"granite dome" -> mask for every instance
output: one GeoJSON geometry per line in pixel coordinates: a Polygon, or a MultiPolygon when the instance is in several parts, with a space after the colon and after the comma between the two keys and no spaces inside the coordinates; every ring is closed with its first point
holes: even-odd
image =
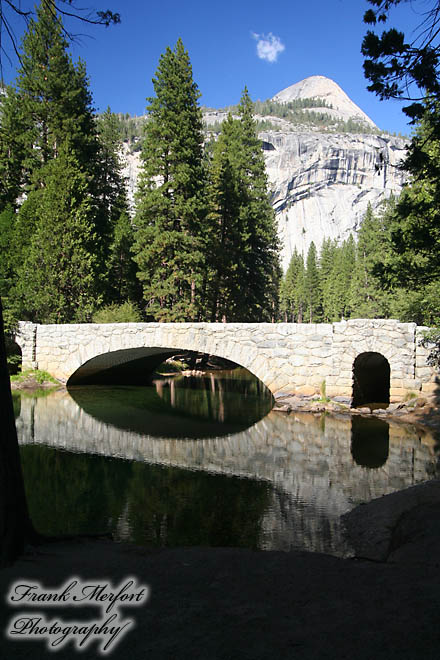
{"type": "Polygon", "coordinates": [[[337,83],[326,77],[317,75],[309,77],[284,89],[276,94],[271,100],[284,103],[300,99],[316,98],[325,101],[327,105],[331,105],[333,107],[319,110],[324,111],[331,116],[340,118],[345,121],[352,119],[364,122],[372,127],[376,127],[374,123],[348,96],[337,83]]]}

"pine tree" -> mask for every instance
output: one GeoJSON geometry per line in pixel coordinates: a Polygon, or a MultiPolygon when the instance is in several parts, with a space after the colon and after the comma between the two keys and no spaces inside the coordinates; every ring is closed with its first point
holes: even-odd
{"type": "Polygon", "coordinates": [[[24,180],[24,162],[26,154],[25,144],[26,129],[24,119],[23,109],[18,102],[15,90],[9,86],[0,97],[0,211],[8,206],[16,207],[21,191],[24,180]]]}
{"type": "Polygon", "coordinates": [[[323,240],[321,247],[319,258],[319,263],[320,279],[322,287],[324,288],[327,281],[328,281],[334,262],[335,255],[337,248],[337,241],[329,238],[323,240]]]}
{"type": "Polygon", "coordinates": [[[355,267],[356,257],[356,246],[353,235],[350,234],[349,238],[343,242],[340,258],[339,275],[337,278],[339,283],[340,298],[341,304],[341,317],[348,318],[351,316],[352,309],[351,290],[351,284],[355,267]]]}
{"type": "Polygon", "coordinates": [[[105,299],[107,303],[121,305],[129,301],[136,304],[140,304],[142,299],[142,292],[140,283],[136,276],[137,266],[133,259],[132,248],[133,250],[135,232],[130,217],[126,211],[122,211],[120,215],[114,223],[111,243],[109,249],[106,278],[108,283],[105,299]]]}
{"type": "Polygon", "coordinates": [[[394,209],[394,213],[390,214],[389,248],[385,257],[384,267],[375,269],[387,286],[391,285],[398,286],[403,285],[409,288],[417,288],[421,285],[440,280],[440,163],[440,103],[426,99],[424,115],[416,129],[405,164],[405,168],[411,176],[394,209]]]}
{"type": "Polygon", "coordinates": [[[126,182],[122,172],[124,164],[122,156],[122,144],[120,122],[117,116],[107,107],[106,111],[97,118],[98,145],[99,149],[98,154],[96,183],[99,194],[99,211],[110,220],[110,226],[114,223],[123,211],[128,211],[128,202],[126,196],[126,182]]]}
{"type": "Polygon", "coordinates": [[[245,88],[239,107],[239,119],[233,119],[231,115],[223,122],[218,140],[213,147],[209,186],[209,211],[208,215],[212,272],[210,292],[213,306],[212,319],[234,321],[269,321],[277,317],[278,290],[280,275],[278,259],[278,245],[273,210],[269,201],[264,160],[253,117],[253,105],[245,88]]]}
{"type": "Polygon", "coordinates": [[[0,297],[6,301],[13,282],[13,276],[14,272],[13,267],[12,254],[15,220],[15,214],[12,207],[8,205],[0,214],[0,297]]]}
{"type": "Polygon", "coordinates": [[[319,273],[316,247],[313,241],[312,241],[309,248],[307,256],[305,276],[305,297],[306,303],[305,318],[304,320],[308,322],[320,322],[322,315],[322,294],[319,273]]]}
{"type": "MultiPolygon", "coordinates": [[[[54,164],[63,149],[65,162],[67,142],[69,156],[82,184],[87,187],[87,211],[84,210],[84,198],[80,195],[73,195],[69,212],[72,216],[87,216],[87,229],[82,243],[88,245],[88,230],[94,234],[92,271],[96,273],[96,262],[99,266],[99,295],[108,293],[108,278],[106,274],[110,257],[109,250],[113,240],[112,234],[122,213],[128,210],[118,151],[120,144],[115,134],[113,117],[109,111],[100,123],[101,139],[99,144],[84,62],[79,61],[75,66],[67,50],[64,27],[51,0],[44,0],[36,10],[36,18],[29,21],[28,30],[23,39],[22,65],[17,80],[17,91],[10,90],[2,106],[1,128],[10,129],[8,134],[0,131],[0,172],[4,173],[4,192],[0,189],[0,199],[16,205],[22,204],[15,223],[14,238],[8,258],[13,267],[15,280],[21,276],[29,280],[23,265],[29,261],[36,242],[44,235],[48,208],[43,209],[42,201],[48,193],[42,194],[47,185],[47,176],[55,187],[54,172],[60,173],[60,186],[64,180],[59,164],[54,164]],[[12,121],[16,115],[16,127],[12,121]]],[[[70,321],[82,314],[85,318],[90,313],[75,310],[73,299],[63,303],[63,313],[53,315],[47,300],[39,311],[34,304],[36,300],[43,300],[39,294],[33,299],[26,294],[24,282],[17,280],[14,291],[21,291],[23,295],[9,296],[6,311],[25,318],[36,318],[40,313],[55,319],[70,321]],[[72,312],[72,318],[67,313],[68,307],[72,312]]],[[[74,232],[72,237],[66,235],[64,241],[81,242],[66,213],[65,233],[74,232]]]]}
{"type": "Polygon", "coordinates": [[[94,208],[88,177],[81,168],[72,149],[67,142],[58,146],[58,156],[41,169],[42,188],[31,193],[24,208],[31,206],[36,216],[35,230],[31,238],[27,256],[18,271],[18,281],[15,294],[21,306],[21,316],[38,322],[49,323],[84,322],[90,320],[93,309],[101,302],[96,290],[98,282],[98,261],[95,255],[94,208]]]}
{"type": "Polygon", "coordinates": [[[206,302],[203,298],[203,285],[206,280],[206,260],[204,254],[204,204],[203,129],[201,111],[198,102],[200,94],[193,78],[189,57],[180,38],[174,49],[168,48],[161,58],[153,83],[156,96],[149,99],[149,119],[146,123],[142,153],[143,167],[139,181],[135,222],[137,228],[134,252],[138,268],[138,276],[142,283],[147,314],[157,320],[170,321],[198,320],[206,314],[206,302]]]}
{"type": "Polygon", "coordinates": [[[239,172],[239,193],[241,198],[240,211],[240,232],[243,238],[242,254],[239,266],[242,300],[245,304],[241,320],[254,321],[268,321],[276,317],[278,301],[277,296],[281,272],[279,262],[279,245],[277,236],[274,212],[269,200],[267,175],[260,141],[257,136],[256,125],[253,115],[253,104],[245,87],[238,109],[240,120],[240,150],[238,154],[239,172]]]}
{"type": "Polygon", "coordinates": [[[388,292],[387,307],[388,315],[392,318],[396,318],[403,322],[414,322],[420,325],[424,325],[438,328],[440,325],[440,284],[437,280],[426,285],[422,285],[416,289],[412,289],[398,288],[388,292]]]}
{"type": "Polygon", "coordinates": [[[26,152],[24,163],[28,180],[38,187],[37,169],[56,156],[60,145],[67,137],[80,164],[85,170],[92,172],[96,163],[97,145],[95,125],[91,104],[91,97],[84,63],[80,61],[74,65],[67,51],[68,44],[64,36],[64,29],[53,2],[46,1],[41,3],[36,11],[36,20],[31,19],[22,43],[21,66],[17,80],[16,103],[22,111],[25,126],[24,145],[26,152]]]}
{"type": "Polygon", "coordinates": [[[356,253],[356,248],[354,240],[351,235],[343,244],[334,248],[333,261],[330,272],[323,286],[323,312],[325,320],[333,322],[343,318],[348,319],[351,315],[352,302],[351,293],[351,283],[355,267],[356,253]]]}
{"type": "Polygon", "coordinates": [[[324,239],[321,248],[319,260],[319,269],[322,295],[323,322],[331,322],[333,319],[333,315],[330,301],[332,289],[332,271],[334,267],[336,256],[338,251],[337,240],[324,239]]]}
{"type": "MultiPolygon", "coordinates": [[[[376,318],[387,317],[388,313],[390,294],[384,290],[378,277],[374,272],[377,265],[383,262],[388,243],[388,225],[387,212],[381,215],[374,215],[371,205],[369,204],[358,234],[358,240],[356,248],[356,261],[351,283],[350,294],[351,315],[360,318],[376,318]]],[[[393,201],[388,204],[388,208],[391,213],[394,205],[393,201]]]]}
{"type": "MultiPolygon", "coordinates": [[[[99,145],[94,183],[97,222],[96,227],[101,239],[99,244],[101,269],[111,290],[116,291],[121,291],[121,269],[117,278],[118,285],[113,288],[112,275],[108,272],[115,264],[115,259],[121,259],[123,250],[131,249],[126,242],[133,244],[134,236],[132,231],[127,228],[127,220],[129,213],[126,184],[123,174],[122,143],[119,118],[108,107],[104,113],[97,118],[97,129],[99,145]],[[121,233],[125,234],[123,239],[121,233]]],[[[131,263],[130,269],[135,268],[132,260],[126,255],[123,259],[124,265],[131,263]]],[[[106,291],[105,295],[107,302],[114,302],[111,291],[106,291]]],[[[136,288],[136,274],[132,271],[129,277],[133,277],[133,282],[128,286],[136,288]]],[[[127,269],[124,276],[129,275],[127,269]]]]}
{"type": "Polygon", "coordinates": [[[284,322],[293,322],[302,320],[304,305],[304,261],[302,255],[299,254],[295,248],[290,261],[289,266],[282,281],[280,289],[280,309],[284,322]]]}
{"type": "Polygon", "coordinates": [[[306,270],[303,258],[302,257],[299,266],[298,274],[296,280],[295,291],[295,301],[294,299],[297,317],[296,319],[298,323],[306,322],[309,320],[306,318],[307,300],[306,274],[306,270]]]}
{"type": "Polygon", "coordinates": [[[218,140],[213,145],[212,161],[209,168],[207,229],[209,233],[208,252],[212,268],[209,280],[209,289],[210,305],[212,310],[211,317],[213,321],[235,320],[241,315],[243,302],[241,295],[240,265],[243,249],[243,238],[240,225],[240,208],[241,202],[238,184],[239,179],[237,163],[237,155],[240,149],[239,134],[239,123],[230,113],[223,123],[218,140]]]}
{"type": "Polygon", "coordinates": [[[34,190],[27,197],[20,207],[14,218],[12,240],[6,257],[12,271],[11,285],[9,294],[4,300],[4,314],[6,318],[12,317],[17,320],[30,320],[33,314],[25,308],[24,299],[19,292],[21,287],[20,276],[24,263],[29,256],[30,247],[37,231],[39,220],[38,216],[39,196],[34,190]]]}

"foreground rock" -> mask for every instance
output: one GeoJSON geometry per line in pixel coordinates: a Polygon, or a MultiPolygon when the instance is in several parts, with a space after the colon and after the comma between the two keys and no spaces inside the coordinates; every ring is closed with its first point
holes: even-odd
{"type": "Polygon", "coordinates": [[[378,561],[408,561],[439,566],[440,558],[438,551],[440,547],[440,480],[425,483],[389,495],[360,506],[342,517],[350,543],[358,557],[378,561]]]}
{"type": "MultiPolygon", "coordinates": [[[[91,584],[117,584],[131,576],[151,587],[150,600],[142,607],[121,608],[122,613],[136,622],[112,653],[111,658],[201,660],[249,659],[256,660],[305,660],[351,658],[358,660],[409,660],[438,658],[438,610],[440,587],[438,522],[440,509],[440,495],[438,481],[371,503],[371,515],[365,505],[353,513],[352,522],[361,537],[363,528],[378,527],[385,536],[389,526],[400,516],[403,543],[397,546],[395,531],[393,552],[378,561],[357,561],[310,553],[255,552],[230,548],[185,548],[154,550],[104,541],[78,540],[42,546],[0,573],[0,588],[5,595],[14,581],[31,584],[38,581],[47,586],[58,587],[74,575],[91,584]],[[405,507],[394,503],[404,497],[405,507]],[[420,528],[433,531],[420,536],[420,528]]],[[[98,616],[98,607],[75,608],[11,607],[2,598],[0,612],[4,631],[12,616],[22,611],[43,612],[48,619],[89,621],[98,616]]],[[[19,641],[2,636],[0,643],[1,658],[41,660],[52,657],[43,640],[19,641]]],[[[97,658],[96,642],[79,655],[70,642],[60,652],[60,658],[97,658]]]]}

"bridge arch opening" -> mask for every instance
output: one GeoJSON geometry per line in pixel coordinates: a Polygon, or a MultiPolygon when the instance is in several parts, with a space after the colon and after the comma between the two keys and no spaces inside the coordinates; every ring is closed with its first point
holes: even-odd
{"type": "Polygon", "coordinates": [[[21,371],[22,365],[22,351],[20,346],[10,337],[6,336],[5,340],[7,358],[8,370],[10,375],[15,375],[21,371]]]}
{"type": "Polygon", "coordinates": [[[228,360],[205,354],[166,348],[148,348],[144,347],[110,352],[97,356],[86,362],[72,375],[67,384],[71,397],[89,414],[115,426],[145,433],[146,421],[149,435],[163,435],[165,430],[168,437],[212,437],[244,430],[267,414],[273,406],[273,398],[269,389],[251,372],[228,360]],[[186,368],[182,371],[168,371],[171,362],[183,362],[186,368]]]}
{"type": "Polygon", "coordinates": [[[78,385],[146,385],[152,372],[165,360],[175,354],[177,350],[157,347],[141,347],[112,351],[98,355],[87,361],[72,374],[68,380],[67,387],[78,385]]]}
{"type": "Polygon", "coordinates": [[[173,369],[167,369],[167,363],[177,360],[184,364],[186,370],[191,372],[191,375],[201,375],[204,371],[208,372],[223,369],[228,370],[240,367],[248,372],[250,377],[254,377],[262,390],[266,390],[272,396],[264,383],[248,370],[244,366],[217,355],[165,347],[138,347],[107,352],[96,356],[87,361],[76,370],[67,381],[67,387],[79,385],[147,385],[151,384],[153,376],[159,372],[164,376],[168,375],[172,376],[173,369]]]}
{"type": "Polygon", "coordinates": [[[388,361],[381,353],[375,352],[365,352],[358,355],[354,361],[353,366],[353,374],[352,403],[353,407],[361,406],[369,404],[378,403],[384,406],[388,406],[390,401],[390,366],[388,361]]]}

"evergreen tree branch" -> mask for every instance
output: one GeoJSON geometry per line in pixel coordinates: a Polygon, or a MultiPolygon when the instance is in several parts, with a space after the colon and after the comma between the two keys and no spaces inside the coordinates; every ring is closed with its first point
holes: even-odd
{"type": "MultiPolygon", "coordinates": [[[[406,41],[404,33],[392,28],[385,31],[379,36],[369,29],[362,42],[362,52],[365,57],[364,66],[365,77],[370,81],[369,90],[374,92],[382,99],[393,98],[413,102],[403,110],[414,124],[424,114],[421,102],[428,95],[440,98],[440,45],[439,41],[440,31],[440,0],[431,0],[432,8],[428,11],[422,13],[423,19],[415,29],[415,36],[410,42],[406,41]]],[[[375,26],[388,21],[391,10],[400,4],[404,0],[367,0],[374,8],[367,11],[364,16],[364,23],[375,26]]]]}

